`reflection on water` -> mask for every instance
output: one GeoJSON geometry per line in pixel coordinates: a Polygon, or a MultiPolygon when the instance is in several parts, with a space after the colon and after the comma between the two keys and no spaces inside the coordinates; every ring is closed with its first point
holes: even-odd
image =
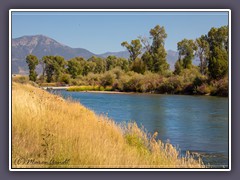
{"type": "Polygon", "coordinates": [[[152,133],[156,131],[158,132],[158,138],[166,142],[168,139],[174,145],[180,148],[183,153],[187,150],[199,153],[205,163],[209,163],[212,165],[228,165],[228,98],[200,96],[167,95],[135,94],[102,94],[78,92],[56,91],[66,98],[70,97],[75,100],[79,100],[83,105],[93,110],[99,114],[106,114],[117,122],[128,121],[136,121],[139,125],[143,125],[146,130],[152,133]]]}

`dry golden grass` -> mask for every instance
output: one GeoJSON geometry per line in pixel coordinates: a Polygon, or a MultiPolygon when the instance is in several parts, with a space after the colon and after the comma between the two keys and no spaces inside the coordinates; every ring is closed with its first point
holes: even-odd
{"type": "Polygon", "coordinates": [[[156,134],[149,138],[135,123],[131,123],[123,125],[117,125],[111,120],[103,116],[99,116],[76,102],[64,100],[62,98],[30,85],[13,83],[12,90],[12,167],[15,168],[204,168],[202,161],[198,161],[189,156],[182,158],[179,157],[179,152],[170,144],[155,140],[156,134]]]}

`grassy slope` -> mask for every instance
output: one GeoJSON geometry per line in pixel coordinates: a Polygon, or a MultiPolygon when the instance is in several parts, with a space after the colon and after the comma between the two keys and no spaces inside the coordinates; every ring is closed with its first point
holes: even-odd
{"type": "Polygon", "coordinates": [[[114,167],[129,168],[139,167],[178,168],[205,168],[202,162],[193,160],[191,157],[182,158],[178,158],[178,151],[170,144],[164,144],[160,141],[156,142],[154,136],[148,138],[145,132],[139,129],[135,123],[122,125],[117,125],[106,117],[97,115],[93,112],[84,107],[77,102],[67,101],[55,95],[50,94],[45,91],[30,85],[24,85],[13,82],[12,93],[12,157],[13,167],[18,168],[23,168],[27,167],[32,168],[48,168],[50,167],[61,168],[65,167],[70,168],[92,168],[97,167],[110,168],[114,167]],[[66,159],[70,159],[67,164],[59,165],[28,163],[24,163],[16,164],[18,158],[33,159],[40,162],[50,162],[52,160],[61,162],[66,159]]]}

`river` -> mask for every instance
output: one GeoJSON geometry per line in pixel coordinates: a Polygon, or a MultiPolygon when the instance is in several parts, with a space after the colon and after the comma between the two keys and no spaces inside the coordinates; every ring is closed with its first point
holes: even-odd
{"type": "Polygon", "coordinates": [[[58,90],[53,92],[59,94],[65,98],[71,98],[80,102],[81,104],[99,114],[104,114],[106,115],[118,123],[123,122],[135,121],[139,126],[143,125],[146,130],[151,133],[158,132],[158,136],[157,138],[165,142],[168,141],[175,146],[180,149],[183,155],[188,149],[190,152],[200,154],[205,164],[210,164],[212,168],[228,168],[228,98],[205,96],[173,95],[145,94],[106,94],[102,93],[70,92],[63,90],[58,90]]]}

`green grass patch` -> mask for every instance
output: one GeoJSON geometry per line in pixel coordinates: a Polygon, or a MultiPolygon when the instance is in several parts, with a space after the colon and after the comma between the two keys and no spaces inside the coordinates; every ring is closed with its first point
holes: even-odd
{"type": "Polygon", "coordinates": [[[104,88],[103,86],[74,86],[70,87],[66,90],[69,91],[111,91],[112,89],[112,87],[108,86],[104,88]]]}
{"type": "Polygon", "coordinates": [[[134,147],[141,153],[145,154],[149,153],[149,151],[145,144],[144,145],[144,141],[141,138],[134,134],[128,134],[124,136],[126,137],[125,138],[127,143],[128,144],[133,147],[134,147]]]}

